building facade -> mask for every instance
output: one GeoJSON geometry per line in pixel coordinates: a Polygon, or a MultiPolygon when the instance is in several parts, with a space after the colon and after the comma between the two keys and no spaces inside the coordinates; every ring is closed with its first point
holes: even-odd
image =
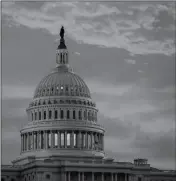
{"type": "Polygon", "coordinates": [[[19,157],[12,161],[12,165],[1,165],[1,181],[167,181],[176,181],[176,171],[165,171],[153,168],[147,163],[147,159],[135,159],[133,163],[127,162],[117,162],[112,159],[105,156],[104,147],[104,139],[105,129],[98,123],[97,116],[98,110],[94,101],[93,101],[88,87],[81,77],[74,73],[72,69],[69,65],[69,53],[65,44],[64,35],[64,30],[62,27],[60,35],[61,36],[60,43],[56,52],[56,66],[51,73],[42,79],[35,90],[33,99],[26,110],[28,118],[28,123],[21,131],[21,152],[19,157]]]}

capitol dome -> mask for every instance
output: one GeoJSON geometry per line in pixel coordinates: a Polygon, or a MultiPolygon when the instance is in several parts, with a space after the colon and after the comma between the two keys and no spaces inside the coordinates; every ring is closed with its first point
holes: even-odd
{"type": "Polygon", "coordinates": [[[69,54],[63,35],[60,40],[60,44],[56,51],[56,66],[51,73],[43,78],[37,86],[33,98],[29,104],[29,106],[26,110],[28,117],[28,124],[21,129],[21,156],[23,157],[34,156],[40,159],[48,158],[49,156],[54,155],[58,157],[63,156],[70,156],[87,157],[91,158],[96,156],[99,157],[104,157],[104,128],[98,124],[97,116],[98,110],[95,103],[91,97],[90,91],[88,87],[81,77],[74,73],[69,65],[69,54]]]}
{"type": "Polygon", "coordinates": [[[34,98],[39,98],[47,96],[73,96],[86,97],[91,98],[90,92],[89,89],[83,79],[81,78],[70,70],[69,68],[61,66],[60,66],[56,68],[50,73],[50,74],[43,78],[37,87],[34,94],[34,98]]]}

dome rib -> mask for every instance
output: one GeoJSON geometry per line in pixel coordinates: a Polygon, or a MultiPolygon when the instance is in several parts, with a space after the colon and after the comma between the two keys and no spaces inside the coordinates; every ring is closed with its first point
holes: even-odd
{"type": "Polygon", "coordinates": [[[56,95],[56,91],[52,91],[54,92],[52,95],[50,94],[51,90],[46,96],[46,92],[48,92],[48,88],[52,88],[56,89],[59,85],[59,87],[63,86],[64,90],[62,93],[63,96],[64,94],[67,86],[70,91],[73,86],[73,94],[76,96],[84,96],[92,98],[91,97],[90,92],[86,84],[81,77],[80,77],[74,73],[69,71],[64,71],[61,69],[58,70],[53,72],[43,78],[37,87],[34,94],[34,98],[44,97],[48,96],[58,96],[58,94],[56,95]],[[83,92],[82,89],[84,89],[84,95],[83,92]],[[77,92],[76,90],[77,88],[77,92]]]}

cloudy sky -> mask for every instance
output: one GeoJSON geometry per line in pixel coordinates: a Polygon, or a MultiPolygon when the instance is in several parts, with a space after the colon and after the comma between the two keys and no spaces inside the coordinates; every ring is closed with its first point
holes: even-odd
{"type": "Polygon", "coordinates": [[[174,56],[175,52],[175,38],[174,33],[175,23],[175,4],[168,2],[127,2],[77,3],[29,2],[2,2],[2,81],[3,89],[2,112],[2,160],[4,164],[8,164],[11,160],[16,158],[20,152],[20,136],[19,131],[23,125],[27,123],[27,119],[25,111],[33,95],[35,88],[41,79],[50,72],[55,65],[55,52],[57,45],[58,36],[61,25],[64,25],[66,30],[66,43],[70,53],[70,63],[75,72],[85,80],[92,93],[92,98],[96,101],[99,112],[99,122],[106,128],[105,147],[107,154],[115,158],[120,161],[132,161],[137,157],[148,158],[149,162],[152,166],[166,169],[175,169],[175,163],[175,91],[174,87],[175,81],[175,60],[174,56]]]}

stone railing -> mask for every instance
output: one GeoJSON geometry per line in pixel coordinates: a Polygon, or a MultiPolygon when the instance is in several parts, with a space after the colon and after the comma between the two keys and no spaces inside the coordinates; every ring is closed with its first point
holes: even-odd
{"type": "Polygon", "coordinates": [[[71,121],[63,120],[60,120],[56,121],[41,121],[29,122],[24,128],[24,129],[30,126],[31,126],[48,125],[46,126],[51,125],[51,126],[56,125],[63,126],[67,125],[70,126],[68,125],[81,126],[91,126],[103,129],[105,128],[101,125],[94,122],[86,121],[81,121],[69,120],[71,121]]]}
{"type": "Polygon", "coordinates": [[[8,169],[13,169],[18,170],[16,169],[21,169],[23,167],[20,165],[1,165],[1,170],[8,169]]]}

